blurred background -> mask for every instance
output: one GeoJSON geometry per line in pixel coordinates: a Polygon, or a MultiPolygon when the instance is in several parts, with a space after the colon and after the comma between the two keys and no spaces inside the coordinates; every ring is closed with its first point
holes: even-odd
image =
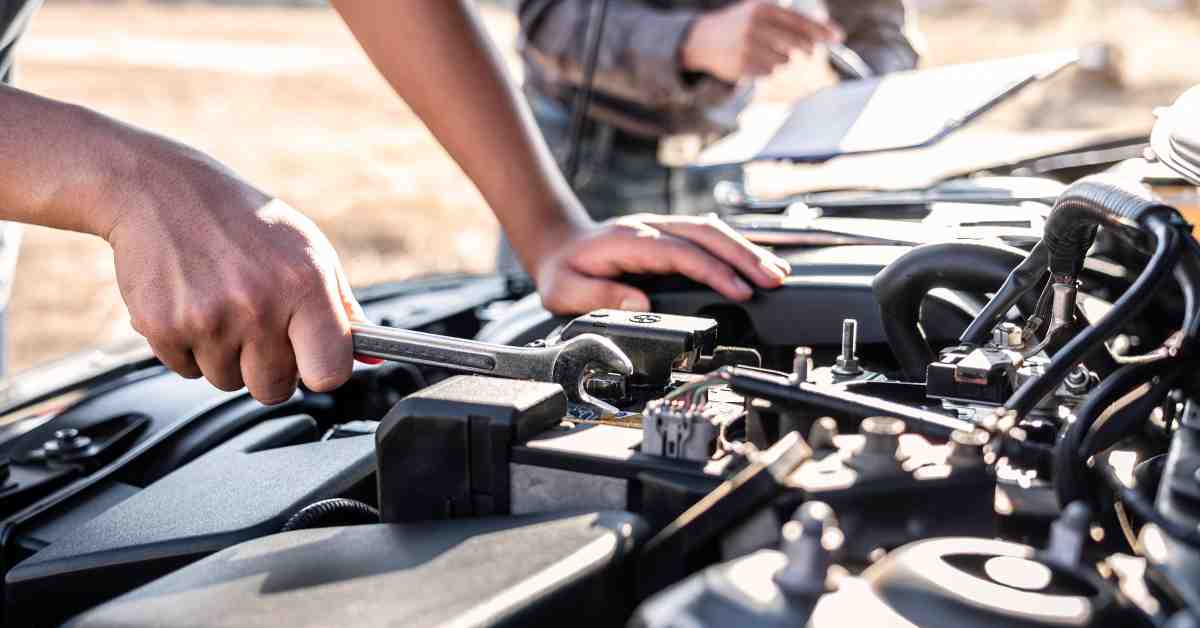
{"type": "MultiPolygon", "coordinates": [[[[81,104],[201,148],[311,216],[330,235],[355,285],[449,271],[484,272],[493,266],[497,225],[481,198],[428,132],[376,74],[334,12],[318,0],[193,3],[130,1],[84,3],[48,0],[18,52],[18,87],[50,97],[81,104]]],[[[922,64],[929,67],[1088,44],[1087,62],[1005,104],[975,123],[961,144],[981,153],[1007,138],[1149,128],[1153,106],[1168,104],[1200,78],[1200,0],[915,0],[926,48],[922,64]]],[[[12,366],[16,369],[131,333],[115,282],[108,246],[99,239],[31,227],[25,233],[12,302],[12,366]]],[[[761,99],[791,101],[834,80],[821,60],[798,59],[774,76],[761,99]]],[[[515,22],[504,2],[480,3],[488,29],[516,72],[515,22]]],[[[793,181],[816,176],[811,170],[766,166],[750,172],[751,190],[785,192],[793,181]]],[[[853,169],[860,183],[870,183],[870,169],[853,169]]]]}

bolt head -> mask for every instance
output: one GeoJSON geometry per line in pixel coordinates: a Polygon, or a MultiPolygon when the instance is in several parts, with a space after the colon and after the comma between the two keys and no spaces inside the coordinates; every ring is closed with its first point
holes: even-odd
{"type": "Polygon", "coordinates": [[[813,449],[831,449],[835,447],[835,442],[834,440],[838,433],[838,429],[836,421],[831,417],[822,417],[812,424],[807,441],[813,449]]]}
{"type": "Polygon", "coordinates": [[[1091,380],[1089,372],[1083,366],[1078,366],[1070,371],[1064,380],[1064,384],[1067,391],[1073,394],[1082,394],[1088,391],[1091,380]]]}
{"type": "Polygon", "coordinates": [[[990,440],[990,434],[985,430],[981,429],[969,430],[956,430],[951,433],[947,463],[962,466],[975,466],[984,462],[984,449],[990,440]]]}
{"type": "Polygon", "coordinates": [[[65,457],[85,450],[92,445],[92,439],[81,434],[77,429],[67,428],[55,431],[53,440],[46,441],[41,447],[48,457],[65,457]]]}
{"type": "Polygon", "coordinates": [[[863,420],[860,426],[860,432],[864,437],[862,453],[890,456],[895,456],[899,448],[899,438],[906,428],[905,424],[902,420],[891,417],[871,417],[863,420]]]}

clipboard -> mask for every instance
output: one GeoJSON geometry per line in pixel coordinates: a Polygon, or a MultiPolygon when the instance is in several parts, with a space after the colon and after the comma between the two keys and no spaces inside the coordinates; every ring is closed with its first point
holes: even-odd
{"type": "Polygon", "coordinates": [[[819,163],[841,156],[915,149],[930,146],[1033,83],[1046,79],[1078,61],[1078,50],[1069,50],[903,72],[860,80],[846,81],[820,90],[788,106],[750,108],[740,117],[741,129],[703,150],[693,165],[698,168],[737,165],[757,161],[785,161],[797,163],[819,163]]]}

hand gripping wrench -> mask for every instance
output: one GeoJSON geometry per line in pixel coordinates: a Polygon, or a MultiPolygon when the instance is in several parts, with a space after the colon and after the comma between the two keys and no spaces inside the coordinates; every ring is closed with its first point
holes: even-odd
{"type": "Polygon", "coordinates": [[[559,383],[570,401],[591,406],[605,414],[617,413],[617,408],[588,394],[583,387],[593,373],[614,373],[627,377],[633,374],[633,365],[627,356],[609,339],[595,334],[583,334],[557,344],[541,347],[513,347],[374,325],[355,323],[352,327],[354,353],[358,355],[389,360],[442,367],[451,370],[489,375],[497,377],[559,383]]]}

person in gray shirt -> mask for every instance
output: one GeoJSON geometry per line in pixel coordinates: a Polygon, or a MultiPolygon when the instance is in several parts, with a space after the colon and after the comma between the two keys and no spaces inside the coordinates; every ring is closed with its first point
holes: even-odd
{"type": "MultiPolygon", "coordinates": [[[[695,147],[731,131],[729,121],[712,115],[713,109],[726,108],[745,82],[771,73],[795,52],[812,53],[816,47],[829,42],[843,43],[859,55],[876,75],[915,67],[919,57],[912,38],[911,14],[902,0],[829,0],[827,21],[810,18],[782,6],[778,0],[610,0],[594,73],[594,91],[583,136],[580,173],[573,184],[594,217],[605,218],[637,212],[692,214],[715,210],[711,192],[716,179],[740,179],[740,169],[697,172],[670,167],[659,159],[668,138],[691,137],[695,147]]],[[[587,66],[587,32],[597,0],[517,0],[516,8],[521,30],[520,49],[526,72],[524,88],[543,134],[561,161],[569,149],[570,115],[587,66]]]]}

